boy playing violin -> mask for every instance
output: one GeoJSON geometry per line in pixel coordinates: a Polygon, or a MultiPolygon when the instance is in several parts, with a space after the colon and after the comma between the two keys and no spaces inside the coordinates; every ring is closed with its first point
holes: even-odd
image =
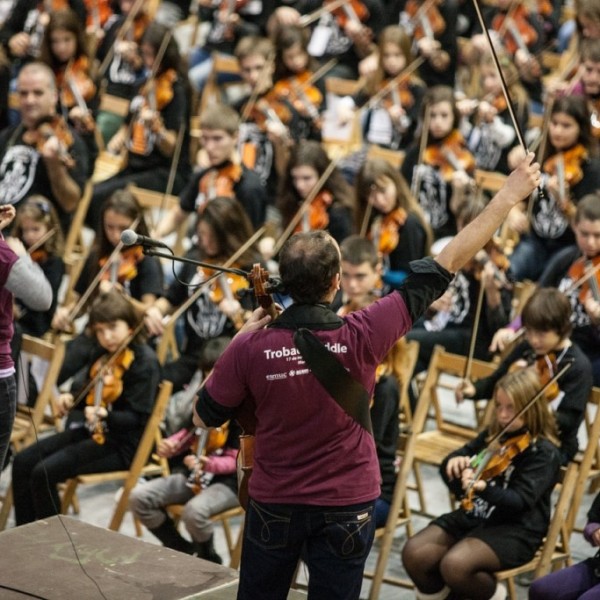
{"type": "Polygon", "coordinates": [[[439,517],[405,544],[402,555],[404,565],[415,585],[417,599],[442,600],[448,597],[467,597],[473,600],[504,600],[507,590],[495,581],[494,572],[523,564],[532,558],[546,533],[550,518],[550,502],[560,463],[559,453],[554,443],[556,425],[543,400],[536,401],[521,417],[514,417],[542,387],[537,373],[531,369],[524,369],[507,375],[497,382],[494,393],[495,413],[491,425],[476,438],[448,456],[441,466],[442,477],[453,493],[464,498],[461,508],[439,517]],[[481,455],[493,437],[499,434],[500,447],[515,458],[507,460],[497,475],[483,472],[481,477],[476,477],[471,457],[481,455]]]}
{"type": "Polygon", "coordinates": [[[203,168],[194,175],[180,195],[180,205],[169,212],[155,230],[156,237],[163,237],[176,230],[189,214],[195,212],[200,213],[208,202],[218,197],[236,198],[240,203],[256,229],[264,222],[267,202],[266,190],[258,175],[241,165],[237,151],[239,127],[239,116],[234,109],[223,105],[212,105],[203,111],[200,120],[200,140],[203,150],[203,168]]]}
{"type": "Polygon", "coordinates": [[[553,392],[546,395],[546,400],[554,412],[559,430],[561,460],[564,465],[575,456],[578,448],[577,433],[584,416],[586,404],[592,385],[592,373],[590,361],[578,346],[571,341],[571,306],[567,298],[555,288],[541,288],[534,293],[525,305],[522,314],[522,322],[526,340],[515,347],[502,362],[494,373],[473,383],[467,380],[461,382],[455,392],[457,402],[461,402],[466,398],[475,400],[491,397],[496,382],[509,371],[528,365],[535,364],[543,379],[550,379],[566,362],[572,362],[571,367],[559,381],[553,392]]]}
{"type": "Polygon", "coordinates": [[[76,377],[70,393],[60,394],[57,408],[62,415],[70,413],[64,431],[38,441],[15,456],[12,477],[16,524],[20,525],[60,513],[60,499],[56,488],[57,484],[81,474],[129,469],[148,418],[152,410],[160,375],[159,365],[154,351],[135,333],[139,320],[132,304],[116,290],[97,299],[90,312],[89,322],[100,345],[105,352],[96,362],[87,365],[76,377]],[[96,394],[98,384],[101,390],[96,394]]]}

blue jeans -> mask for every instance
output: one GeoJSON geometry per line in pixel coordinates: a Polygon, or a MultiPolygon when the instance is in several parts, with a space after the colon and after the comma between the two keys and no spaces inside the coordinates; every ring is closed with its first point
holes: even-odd
{"type": "Polygon", "coordinates": [[[11,434],[15,416],[16,406],[16,385],[15,374],[0,379],[0,473],[3,468],[10,441],[11,434]]]}
{"type": "Polygon", "coordinates": [[[306,563],[309,574],[308,596],[310,600],[347,600],[358,599],[360,595],[364,565],[372,545],[375,529],[373,514],[374,502],[339,507],[275,504],[266,504],[250,500],[246,516],[238,595],[238,600],[285,600],[297,565],[300,558],[306,563]]]}

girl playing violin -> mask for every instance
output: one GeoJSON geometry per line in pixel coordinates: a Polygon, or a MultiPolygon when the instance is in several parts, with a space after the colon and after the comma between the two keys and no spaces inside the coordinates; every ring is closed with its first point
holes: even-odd
{"type": "Polygon", "coordinates": [[[287,125],[293,140],[306,139],[321,140],[321,114],[325,107],[325,90],[323,77],[313,81],[314,75],[318,68],[318,62],[308,54],[309,31],[299,27],[287,27],[279,30],[274,40],[275,58],[274,86],[270,96],[278,103],[283,105],[287,110],[289,115],[287,125]]]}
{"type": "MultiPolygon", "coordinates": [[[[577,203],[583,196],[600,189],[600,161],[596,158],[592,139],[589,113],[585,99],[575,96],[562,96],[553,103],[549,118],[547,151],[542,162],[542,185],[547,197],[541,197],[536,189],[529,202],[531,232],[521,236],[521,240],[511,257],[511,272],[516,280],[530,279],[538,280],[545,263],[557,252],[574,242],[574,237],[569,225],[577,203]]],[[[512,210],[508,221],[511,227],[521,233],[525,232],[529,221],[523,207],[512,210]]],[[[515,153],[523,153],[518,147],[515,153]]]]}
{"type": "MultiPolygon", "coordinates": [[[[470,118],[462,122],[461,130],[466,136],[468,146],[475,158],[477,168],[489,171],[494,171],[509,174],[508,156],[510,151],[518,142],[514,126],[502,90],[501,81],[490,53],[484,53],[479,62],[479,77],[481,85],[481,91],[478,99],[466,98],[458,103],[460,113],[470,118]]],[[[498,59],[508,86],[508,90],[522,131],[525,130],[529,113],[528,107],[529,99],[526,91],[520,82],[514,62],[504,53],[499,53],[498,59]]]]}
{"type": "Polygon", "coordinates": [[[188,128],[190,104],[187,81],[176,41],[167,28],[153,23],[145,32],[140,42],[140,52],[146,68],[151,71],[151,75],[130,105],[130,112],[126,122],[111,139],[107,146],[109,152],[116,154],[126,151],[128,165],[114,176],[95,186],[86,220],[89,226],[96,228],[102,203],[114,191],[132,183],[144,188],[160,192],[165,192],[176,147],[181,151],[176,165],[172,193],[177,194],[182,190],[190,171],[189,158],[189,132],[188,128]],[[178,143],[178,134],[183,127],[183,136],[178,143]]]}
{"type": "Polygon", "coordinates": [[[598,294],[600,283],[600,271],[596,271],[595,275],[581,285],[582,278],[600,263],[600,196],[597,192],[586,196],[578,203],[573,225],[577,245],[570,247],[559,253],[549,262],[540,279],[539,284],[545,286],[557,286],[570,300],[572,310],[571,321],[573,328],[572,339],[581,349],[592,363],[594,386],[600,386],[600,298],[598,294]]]}
{"type": "Polygon", "coordinates": [[[584,416],[586,404],[592,385],[592,374],[590,361],[578,346],[571,341],[571,306],[567,298],[555,288],[541,288],[536,291],[526,303],[521,316],[526,340],[519,344],[506,357],[492,375],[472,383],[466,379],[461,382],[455,392],[457,401],[462,402],[464,398],[476,400],[491,397],[493,388],[500,378],[512,369],[534,364],[543,380],[548,381],[565,362],[572,362],[571,368],[558,380],[556,388],[547,395],[545,402],[550,405],[555,415],[559,431],[561,462],[565,464],[574,457],[578,449],[577,433],[584,416]]]}
{"type": "Polygon", "coordinates": [[[456,233],[456,223],[455,216],[465,191],[471,189],[474,184],[472,178],[475,166],[475,160],[458,129],[460,116],[455,103],[453,90],[449,87],[437,86],[427,92],[423,105],[423,133],[425,144],[415,143],[407,152],[401,171],[424,212],[430,224],[436,239],[456,233]],[[421,145],[425,146],[425,150],[421,153],[421,145]]]}
{"type": "Polygon", "coordinates": [[[15,457],[13,468],[13,488],[16,522],[20,525],[60,513],[60,500],[56,485],[82,473],[125,470],[129,468],[148,418],[152,410],[160,375],[159,366],[155,353],[141,338],[141,334],[132,336],[139,322],[135,309],[120,293],[113,291],[96,299],[90,312],[90,325],[103,353],[97,360],[89,362],[75,379],[70,393],[63,393],[58,397],[57,407],[62,415],[70,413],[65,429],[30,446],[15,457]],[[98,404],[94,403],[95,390],[85,397],[77,397],[92,378],[91,373],[96,373],[97,382],[102,388],[98,404]],[[91,437],[91,429],[97,430],[98,426],[102,427],[104,442],[100,443],[91,437]],[[112,360],[108,369],[102,366],[112,360]]]}
{"type": "MultiPolygon", "coordinates": [[[[143,310],[163,294],[163,279],[161,266],[157,258],[143,255],[139,246],[123,247],[120,252],[115,253],[122,231],[135,227],[137,232],[143,235],[149,235],[142,211],[134,196],[127,190],[118,190],[105,202],[101,215],[101,225],[98,229],[93,246],[80,275],[66,304],[57,308],[52,323],[54,329],[60,331],[69,331],[73,325],[73,320],[82,315],[73,313],[82,296],[90,291],[92,295],[115,288],[126,295],[138,309],[143,310]],[[106,265],[105,273],[95,290],[89,290],[100,269],[106,265]]],[[[83,333],[67,343],[65,361],[59,378],[60,382],[66,380],[80,368],[83,361],[90,359],[98,353],[98,347],[93,338],[83,333]]]]}
{"type": "Polygon", "coordinates": [[[64,272],[64,264],[62,259],[64,240],[58,217],[54,208],[48,200],[42,196],[34,195],[25,200],[19,207],[11,233],[12,237],[7,238],[7,243],[15,253],[19,255],[27,253],[33,261],[39,264],[52,289],[52,303],[49,310],[41,312],[28,309],[18,300],[16,301],[17,311],[15,315],[23,333],[38,337],[42,337],[50,328],[53,316],[56,309],[58,293],[64,272]]]}
{"type": "Polygon", "coordinates": [[[396,25],[386,27],[380,34],[378,42],[379,56],[377,70],[368,78],[363,92],[358,93],[354,99],[358,106],[364,107],[365,111],[361,116],[364,139],[369,143],[392,149],[404,149],[412,142],[425,89],[422,83],[415,74],[407,74],[405,78],[401,78],[401,73],[415,60],[411,50],[411,42],[404,29],[396,25]],[[388,91],[375,102],[375,97],[379,97],[385,88],[388,91]],[[399,78],[397,83],[393,84],[394,78],[399,78]]]}
{"type": "Polygon", "coordinates": [[[94,107],[96,96],[96,87],[90,75],[91,64],[86,49],[83,27],[76,13],[71,10],[61,10],[51,14],[42,44],[40,59],[54,71],[59,97],[58,112],[73,125],[88,147],[89,161],[89,175],[91,176],[98,150],[94,135],[95,124],[91,111],[94,107]]]}
{"type": "Polygon", "coordinates": [[[356,230],[365,233],[383,260],[383,281],[390,287],[398,287],[407,275],[409,262],[428,255],[433,235],[420,207],[413,198],[406,183],[397,170],[386,161],[381,159],[371,159],[366,162],[360,170],[355,183],[356,197],[356,230]]]}
{"type": "Polygon", "coordinates": [[[555,443],[555,425],[551,413],[543,402],[537,401],[518,419],[513,418],[536,394],[541,387],[539,376],[530,368],[504,376],[496,385],[494,391],[495,412],[492,422],[476,438],[448,456],[443,462],[440,470],[444,481],[457,497],[463,496],[466,490],[473,490],[472,508],[461,508],[439,517],[405,544],[402,554],[403,564],[416,586],[417,599],[442,600],[450,596],[480,600],[505,600],[507,591],[494,577],[494,572],[524,564],[532,558],[546,533],[550,518],[551,494],[558,475],[560,460],[555,443]],[[498,441],[512,458],[499,466],[500,474],[474,479],[473,457],[485,450],[490,438],[507,428],[498,441]]]}
{"type": "MultiPolygon", "coordinates": [[[[199,289],[200,293],[195,301],[184,314],[185,322],[185,339],[180,358],[164,365],[163,372],[165,378],[173,382],[173,388],[176,392],[189,382],[197,368],[199,357],[208,341],[219,336],[232,337],[243,319],[242,303],[236,298],[235,292],[249,286],[246,279],[238,275],[226,273],[207,281],[215,273],[184,263],[177,280],[171,284],[165,295],[146,310],[145,321],[151,335],[161,335],[164,330],[164,317],[171,314],[199,289]]],[[[222,265],[253,235],[252,226],[240,203],[231,198],[219,197],[206,204],[199,216],[196,228],[196,237],[194,245],[188,253],[189,258],[222,265]]],[[[248,270],[258,259],[257,251],[252,247],[245,251],[236,263],[236,267],[248,270]]]]}
{"type": "MultiPolygon", "coordinates": [[[[292,149],[286,172],[282,179],[276,205],[282,216],[282,224],[284,228],[289,224],[303,202],[310,194],[314,194],[315,186],[331,163],[326,153],[318,142],[305,140],[296,145],[292,149]]],[[[298,231],[308,231],[325,228],[339,243],[353,231],[353,210],[352,191],[336,166],[325,181],[301,219],[298,226],[298,231]]]]}

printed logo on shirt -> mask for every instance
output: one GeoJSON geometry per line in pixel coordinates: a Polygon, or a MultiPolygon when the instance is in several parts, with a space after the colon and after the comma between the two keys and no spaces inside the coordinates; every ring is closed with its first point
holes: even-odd
{"type": "MultiPolygon", "coordinates": [[[[263,350],[266,360],[269,360],[283,358],[292,358],[300,355],[299,350],[295,347],[289,347],[283,346],[277,350],[267,349],[263,350]]],[[[327,342],[323,345],[331,352],[341,354],[345,354],[349,351],[347,346],[338,342],[332,343],[327,342]]]]}
{"type": "Polygon", "coordinates": [[[15,204],[25,197],[31,188],[34,181],[40,155],[34,148],[23,145],[14,145],[8,149],[0,165],[0,197],[5,204],[15,204]]]}

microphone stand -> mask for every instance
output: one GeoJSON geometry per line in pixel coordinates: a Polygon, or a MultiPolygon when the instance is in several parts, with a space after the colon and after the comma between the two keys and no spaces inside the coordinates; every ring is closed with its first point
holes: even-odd
{"type": "Polygon", "coordinates": [[[187,257],[177,256],[171,251],[171,255],[166,253],[158,251],[150,246],[141,244],[144,254],[148,256],[153,256],[166,259],[190,264],[215,271],[232,273],[244,277],[249,280],[250,273],[240,269],[225,267],[188,258],[187,257]]]}

